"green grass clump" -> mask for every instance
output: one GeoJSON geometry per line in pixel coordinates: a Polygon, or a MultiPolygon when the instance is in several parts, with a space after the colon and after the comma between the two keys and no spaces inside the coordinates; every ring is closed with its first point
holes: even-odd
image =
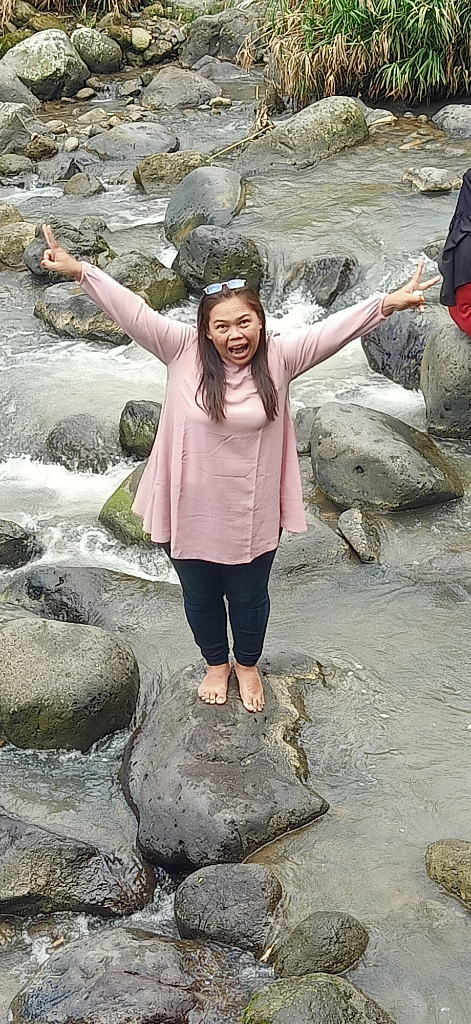
{"type": "Polygon", "coordinates": [[[283,93],[302,101],[337,94],[347,93],[375,100],[381,97],[411,101],[420,101],[468,92],[471,80],[471,5],[468,0],[270,0],[265,29],[268,43],[283,93]]]}

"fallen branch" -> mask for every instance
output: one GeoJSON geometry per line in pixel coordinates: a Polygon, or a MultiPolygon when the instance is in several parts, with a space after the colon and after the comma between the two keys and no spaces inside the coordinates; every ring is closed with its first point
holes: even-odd
{"type": "Polygon", "coordinates": [[[235,143],[211,156],[211,159],[215,159],[251,141],[253,141],[275,127],[274,125],[267,125],[254,133],[235,143]]]}

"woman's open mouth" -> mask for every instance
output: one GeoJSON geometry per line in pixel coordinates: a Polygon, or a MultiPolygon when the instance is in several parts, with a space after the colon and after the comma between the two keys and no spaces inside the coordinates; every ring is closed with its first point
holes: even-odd
{"type": "Polygon", "coordinates": [[[243,357],[248,354],[250,346],[248,342],[232,346],[229,346],[229,352],[233,357],[238,358],[243,357]]]}

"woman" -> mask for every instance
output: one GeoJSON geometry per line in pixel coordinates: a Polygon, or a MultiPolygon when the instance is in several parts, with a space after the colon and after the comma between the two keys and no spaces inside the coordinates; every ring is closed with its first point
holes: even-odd
{"type": "Polygon", "coordinates": [[[438,262],[443,281],[440,296],[441,303],[449,307],[450,316],[463,331],[471,336],[471,168],[464,176],[455,211],[441,257],[438,262]]]}
{"type": "Polygon", "coordinates": [[[76,260],[59,247],[49,226],[43,228],[47,244],[42,263],[46,269],[76,278],[85,292],[135,340],[168,365],[168,380],[157,437],[132,508],[143,517],[145,531],[166,549],[181,581],[187,619],[208,666],[198,692],[201,699],[210,704],[225,703],[230,670],[224,595],[227,599],[234,643],[235,669],[244,708],[255,713],[264,707],[264,695],[257,664],[261,653],[269,614],[268,579],[282,527],[295,533],[306,530],[295,436],[289,409],[289,382],[375,326],[394,311],[413,307],[424,310],[424,290],[436,283],[439,277],[421,284],[422,265],[406,286],[386,296],[371,298],[300,331],[267,339],[264,312],[257,294],[240,280],[208,285],[199,306],[197,329],[159,314],[96,267],[76,260]]]}

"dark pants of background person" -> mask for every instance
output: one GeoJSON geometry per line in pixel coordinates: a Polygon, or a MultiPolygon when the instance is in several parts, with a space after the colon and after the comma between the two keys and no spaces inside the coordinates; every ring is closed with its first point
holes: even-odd
{"type": "Polygon", "coordinates": [[[227,599],[233,639],[234,656],[240,665],[251,666],[256,664],[261,655],[269,616],[270,604],[267,585],[276,549],[259,556],[249,563],[231,565],[193,559],[175,559],[171,556],[169,543],[162,545],[179,576],[183,592],[185,612],[196,642],[209,665],[222,665],[228,661],[227,617],[224,595],[227,599]]]}

